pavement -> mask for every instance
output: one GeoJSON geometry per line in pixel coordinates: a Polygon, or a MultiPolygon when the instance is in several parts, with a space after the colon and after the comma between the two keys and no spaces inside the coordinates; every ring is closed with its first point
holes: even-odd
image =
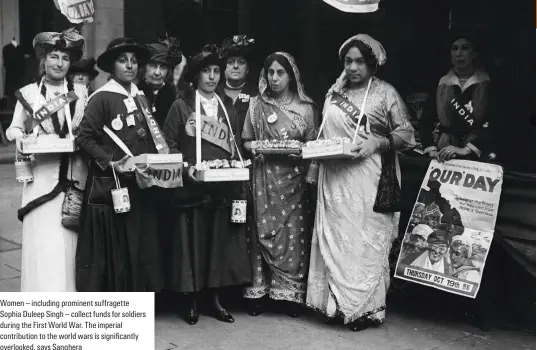
{"type": "MultiPolygon", "coordinates": [[[[352,349],[414,349],[418,350],[479,349],[501,350],[510,349],[536,349],[534,331],[528,332],[519,330],[497,329],[485,333],[466,323],[459,317],[454,317],[410,305],[404,305],[388,302],[386,323],[380,327],[355,333],[351,332],[343,326],[332,326],[324,324],[322,318],[310,312],[295,320],[281,313],[265,313],[257,317],[250,317],[240,308],[229,308],[235,319],[235,324],[222,323],[211,317],[202,315],[198,324],[194,326],[187,325],[181,318],[170,312],[158,312],[155,321],[155,350],[189,349],[352,349]]],[[[22,186],[15,181],[14,167],[11,161],[0,166],[0,292],[20,292],[21,246],[21,224],[16,217],[16,211],[20,207],[22,186]]],[[[0,147],[0,153],[9,149],[0,147]]],[[[451,307],[446,305],[446,312],[451,307]]]]}
{"type": "Polygon", "coordinates": [[[10,142],[7,146],[4,146],[0,144],[0,164],[8,164],[13,163],[16,153],[16,147],[14,142],[10,142]]]}

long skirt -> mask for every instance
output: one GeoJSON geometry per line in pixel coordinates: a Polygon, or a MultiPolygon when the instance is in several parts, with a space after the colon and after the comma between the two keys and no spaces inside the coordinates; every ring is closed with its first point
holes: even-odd
{"type": "MultiPolygon", "coordinates": [[[[62,206],[65,196],[63,192],[50,201],[35,208],[24,217],[22,227],[21,292],[75,292],[75,252],[77,244],[77,233],[61,226],[62,206]]],[[[23,207],[29,202],[50,192],[57,185],[59,178],[60,158],[59,154],[37,154],[32,157],[32,166],[34,181],[24,185],[22,200],[23,207]]],[[[71,156],[70,161],[73,170],[68,175],[84,184],[87,171],[83,162],[78,156],[71,156]]]]}
{"type": "MultiPolygon", "coordinates": [[[[251,268],[249,263],[246,239],[245,224],[231,223],[231,201],[240,197],[238,185],[232,184],[201,184],[197,185],[187,184],[189,193],[197,193],[196,198],[190,197],[174,198],[173,202],[174,221],[170,255],[171,268],[167,270],[170,287],[172,291],[185,293],[190,292],[198,292],[206,288],[212,288],[243,285],[251,282],[251,268]]],[[[184,189],[176,189],[180,192],[184,189]]]]}
{"type": "Polygon", "coordinates": [[[158,235],[157,204],[156,192],[151,189],[139,189],[133,177],[120,179],[121,185],[128,188],[131,207],[130,212],[117,214],[114,210],[109,187],[109,181],[114,181],[110,174],[105,174],[94,167],[88,178],[83,219],[83,231],[79,237],[76,256],[76,286],[78,291],[105,292],[159,292],[163,288],[162,265],[158,235]],[[97,186],[99,181],[105,186],[97,186]],[[99,188],[102,193],[96,193],[99,188]]]}

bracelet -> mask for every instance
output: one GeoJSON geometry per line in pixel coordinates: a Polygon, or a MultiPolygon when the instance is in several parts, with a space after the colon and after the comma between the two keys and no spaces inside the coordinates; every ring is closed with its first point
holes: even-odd
{"type": "Polygon", "coordinates": [[[382,152],[386,152],[390,150],[391,146],[390,138],[386,136],[381,136],[381,138],[385,141],[383,142],[382,143],[382,152]]]}

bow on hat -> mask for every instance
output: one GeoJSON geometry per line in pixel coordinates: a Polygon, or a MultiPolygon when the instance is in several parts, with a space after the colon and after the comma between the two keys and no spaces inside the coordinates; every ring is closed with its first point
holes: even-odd
{"type": "Polygon", "coordinates": [[[43,32],[38,34],[34,37],[33,44],[34,49],[38,57],[42,58],[46,56],[46,54],[52,50],[69,51],[77,53],[76,61],[82,56],[85,45],[85,41],[83,36],[81,36],[75,28],[73,28],[60,32],[43,32]]]}

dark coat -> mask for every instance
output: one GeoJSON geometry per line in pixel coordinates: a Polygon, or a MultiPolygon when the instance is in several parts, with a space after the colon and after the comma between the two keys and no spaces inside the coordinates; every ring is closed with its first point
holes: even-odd
{"type": "MultiPolygon", "coordinates": [[[[257,87],[247,82],[246,83],[242,90],[241,89],[241,94],[248,96],[249,97],[244,99],[238,98],[233,105],[238,115],[240,126],[241,134],[244,124],[244,123],[249,106],[249,102],[251,98],[258,95],[258,91],[257,87]]],[[[220,85],[217,92],[221,96],[225,95],[224,85],[220,85]]]]}
{"type": "Polygon", "coordinates": [[[154,94],[152,89],[149,85],[144,82],[138,83],[138,88],[143,91],[150,105],[154,108],[153,115],[158,124],[162,128],[166,119],[166,117],[171,106],[176,99],[176,95],[175,90],[170,84],[166,84],[160,89],[156,95],[154,94]]]}

